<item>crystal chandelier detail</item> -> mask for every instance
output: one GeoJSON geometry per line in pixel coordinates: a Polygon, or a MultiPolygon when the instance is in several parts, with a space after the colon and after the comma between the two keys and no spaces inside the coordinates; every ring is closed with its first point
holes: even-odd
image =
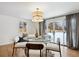
{"type": "Polygon", "coordinates": [[[35,22],[42,22],[43,20],[43,12],[39,10],[41,9],[37,8],[36,9],[32,14],[32,18],[33,16],[32,21],[35,22]]]}

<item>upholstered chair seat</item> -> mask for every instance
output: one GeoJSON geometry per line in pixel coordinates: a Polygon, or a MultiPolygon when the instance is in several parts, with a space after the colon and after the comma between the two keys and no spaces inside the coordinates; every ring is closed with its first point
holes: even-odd
{"type": "Polygon", "coordinates": [[[15,46],[16,47],[26,47],[26,43],[28,42],[18,42],[20,43],[16,43],[15,46]]]}
{"type": "Polygon", "coordinates": [[[49,43],[48,43],[46,47],[46,49],[55,51],[59,51],[59,46],[57,44],[49,43]]]}
{"type": "Polygon", "coordinates": [[[58,43],[52,43],[54,42],[50,43],[52,42],[47,43],[46,50],[46,57],[47,55],[47,50],[55,51],[60,53],[60,58],[61,56],[61,48],[60,43],[60,39],[58,37],[57,42],[58,43]]]}

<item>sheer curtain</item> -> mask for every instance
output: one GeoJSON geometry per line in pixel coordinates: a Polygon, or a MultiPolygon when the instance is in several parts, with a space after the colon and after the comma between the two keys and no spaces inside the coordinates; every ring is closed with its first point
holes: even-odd
{"type": "Polygon", "coordinates": [[[79,14],[77,13],[78,14],[67,15],[66,18],[66,24],[67,36],[67,46],[70,48],[75,49],[79,49],[79,33],[78,35],[79,29],[79,22],[78,24],[79,20],[79,14]]]}

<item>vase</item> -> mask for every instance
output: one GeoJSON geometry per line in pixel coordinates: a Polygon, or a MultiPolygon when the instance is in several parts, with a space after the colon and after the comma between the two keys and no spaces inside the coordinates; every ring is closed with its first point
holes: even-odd
{"type": "Polygon", "coordinates": [[[35,37],[38,38],[38,34],[36,29],[36,32],[35,37]]]}

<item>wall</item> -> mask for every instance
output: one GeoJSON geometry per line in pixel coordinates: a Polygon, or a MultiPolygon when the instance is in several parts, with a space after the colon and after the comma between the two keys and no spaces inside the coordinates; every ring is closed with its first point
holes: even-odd
{"type": "Polygon", "coordinates": [[[12,38],[16,36],[17,34],[18,36],[18,28],[19,22],[20,20],[16,18],[8,16],[0,15],[0,44],[5,44],[11,42],[12,42],[12,38]]]}
{"type": "Polygon", "coordinates": [[[20,21],[24,21],[27,22],[27,34],[35,34],[36,28],[38,28],[38,23],[34,23],[30,20],[25,20],[13,17],[10,16],[0,15],[0,45],[9,44],[7,43],[12,43],[13,42],[13,38],[17,35],[18,35],[19,29],[18,31],[19,27],[19,23],[20,21]]]}
{"type": "Polygon", "coordinates": [[[1,58],[3,56],[12,56],[13,43],[12,45],[13,41],[13,40],[15,37],[16,36],[19,34],[19,22],[21,21],[25,21],[27,24],[27,34],[35,34],[36,28],[38,31],[38,23],[35,23],[30,20],[26,20],[13,17],[10,16],[0,15],[0,54],[1,58]]]}

